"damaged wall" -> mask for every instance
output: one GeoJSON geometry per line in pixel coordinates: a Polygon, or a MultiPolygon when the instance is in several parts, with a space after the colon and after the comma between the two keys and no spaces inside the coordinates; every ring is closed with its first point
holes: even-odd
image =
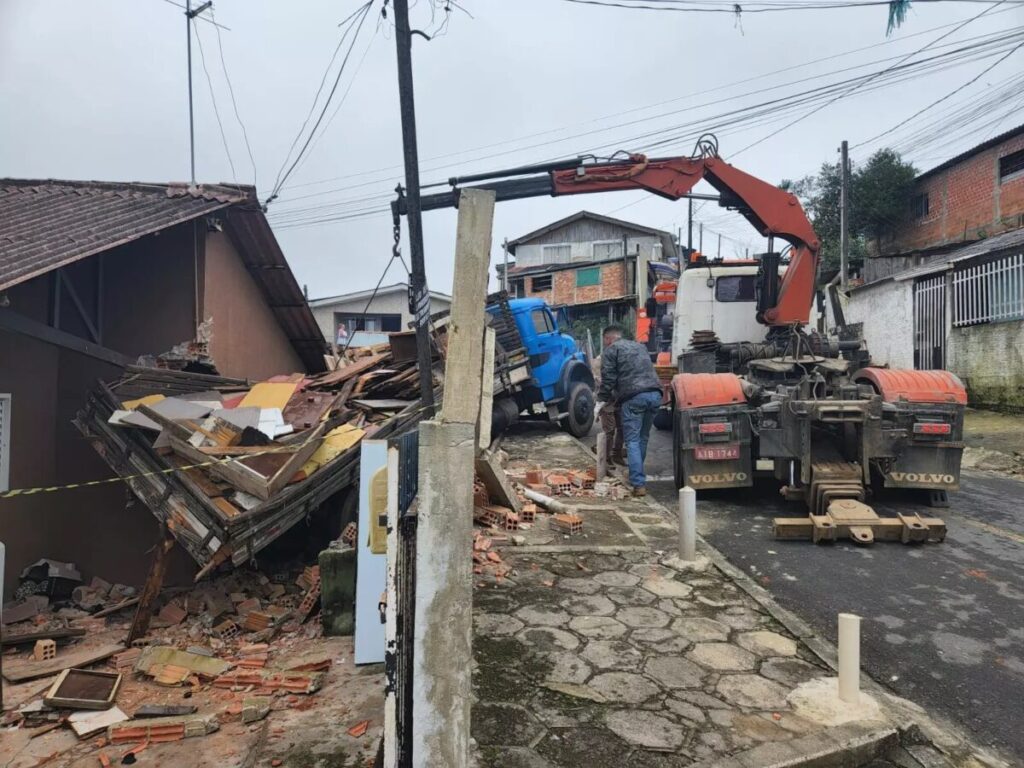
{"type": "Polygon", "coordinates": [[[306,370],[267,304],[261,289],[252,278],[229,239],[224,233],[215,231],[207,234],[202,305],[204,318],[213,318],[210,353],[222,376],[259,379],[282,373],[301,372],[306,370]]]}
{"type": "MultiPolygon", "coordinates": [[[[118,366],[59,345],[0,329],[0,392],[12,394],[10,488],[60,485],[111,477],[110,469],[70,423],[97,379],[114,380],[122,373],[118,366]]],[[[96,575],[108,580],[140,585],[148,569],[148,551],[159,537],[154,517],[144,508],[125,509],[129,496],[124,484],[108,485],[0,500],[0,539],[8,546],[4,586],[8,596],[17,586],[20,569],[42,557],[75,562],[86,580],[96,575]]],[[[131,357],[160,353],[194,336],[196,264],[192,244],[192,226],[189,222],[104,253],[101,271],[98,255],[79,262],[67,271],[84,305],[91,313],[101,298],[99,323],[104,347],[131,357]]],[[[199,270],[214,320],[212,353],[217,364],[224,357],[227,375],[251,378],[305,370],[234,248],[222,233],[211,231],[209,248],[198,248],[199,270]]],[[[6,292],[13,311],[47,325],[52,316],[54,274],[50,273],[13,287],[6,292]]],[[[167,582],[189,582],[195,566],[181,549],[173,551],[167,582]]],[[[61,329],[80,337],[87,334],[68,299],[61,304],[61,329]]]]}

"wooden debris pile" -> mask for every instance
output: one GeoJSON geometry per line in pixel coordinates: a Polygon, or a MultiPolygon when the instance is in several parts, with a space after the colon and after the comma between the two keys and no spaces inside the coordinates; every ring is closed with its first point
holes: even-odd
{"type": "Polygon", "coordinates": [[[393,353],[388,344],[365,348],[343,366],[317,376],[283,375],[255,383],[216,376],[130,366],[119,381],[98,386],[76,418],[75,425],[138,497],[169,530],[200,566],[199,579],[224,561],[242,565],[334,494],[358,481],[360,441],[368,437],[382,439],[414,424],[424,416],[418,402],[418,372],[414,355],[393,353]]]}

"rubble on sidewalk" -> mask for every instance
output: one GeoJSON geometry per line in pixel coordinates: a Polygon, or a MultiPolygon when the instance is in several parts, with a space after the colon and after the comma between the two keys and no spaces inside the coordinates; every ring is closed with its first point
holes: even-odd
{"type": "MultiPolygon", "coordinates": [[[[361,350],[335,369],[317,376],[281,375],[256,383],[206,374],[129,366],[120,380],[97,386],[73,423],[200,566],[199,579],[224,562],[243,565],[328,498],[357,481],[361,439],[383,438],[418,421],[423,414],[418,405],[418,371],[415,360],[397,359],[387,343],[361,350]]],[[[103,599],[101,590],[85,589],[81,598],[103,599]]],[[[181,613],[173,610],[162,618],[173,623],[181,613]]],[[[266,620],[255,615],[250,627],[266,620]]]]}
{"type": "MultiPolygon", "coordinates": [[[[349,646],[344,657],[326,650],[321,623],[314,619],[320,602],[302,603],[320,584],[317,565],[265,574],[239,569],[217,576],[190,590],[165,589],[158,600],[177,609],[173,622],[153,618],[148,634],[129,649],[122,645],[132,619],[131,612],[112,613],[97,619],[101,603],[94,604],[92,614],[78,608],[71,595],[48,604],[33,616],[5,626],[4,695],[9,710],[3,718],[4,733],[24,733],[60,766],[84,764],[80,760],[120,763],[129,753],[143,762],[142,752],[185,739],[208,738],[224,728],[231,734],[223,743],[247,736],[260,721],[277,722],[287,714],[325,707],[348,712],[346,688],[338,689],[337,664],[352,661],[351,639],[329,639],[349,646]],[[55,659],[32,661],[33,646],[6,641],[51,630],[55,635],[91,621],[98,630],[62,639],[55,659]],[[8,673],[30,665],[63,673],[56,679],[13,685],[8,673]],[[258,609],[271,619],[265,630],[246,631],[243,613],[250,616],[258,609]],[[226,638],[216,630],[225,622],[233,622],[237,632],[226,638]],[[330,681],[332,701],[318,702],[330,681]]],[[[384,683],[362,673],[359,689],[381,690],[384,683]]],[[[276,755],[278,734],[266,748],[276,755]]],[[[350,710],[371,716],[380,706],[379,701],[372,711],[350,710]]],[[[286,731],[276,724],[275,735],[286,731]]]]}

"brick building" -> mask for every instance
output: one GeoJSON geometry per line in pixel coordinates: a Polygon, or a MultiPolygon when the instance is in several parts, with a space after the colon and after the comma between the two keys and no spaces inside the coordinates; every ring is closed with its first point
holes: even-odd
{"type": "Polygon", "coordinates": [[[1024,125],[1021,125],[948,160],[918,176],[909,204],[912,216],[881,242],[879,261],[870,258],[865,267],[865,278],[868,282],[913,266],[919,266],[942,252],[1024,226],[1024,125]]]}
{"type": "Polygon", "coordinates": [[[899,227],[883,245],[882,254],[865,260],[865,284],[851,291],[846,320],[863,323],[863,333],[876,364],[922,369],[947,368],[963,379],[972,405],[1024,411],[1024,258],[1024,124],[951,159],[918,177],[911,202],[912,219],[899,227]]]}
{"type": "MultiPolygon", "coordinates": [[[[643,301],[648,293],[647,264],[677,257],[676,243],[668,232],[585,211],[581,211],[506,243],[509,251],[516,261],[508,267],[508,291],[514,296],[543,298],[553,307],[565,310],[571,322],[589,319],[633,324],[639,301],[643,301]]],[[[499,283],[503,280],[504,264],[497,267],[499,283]]]]}

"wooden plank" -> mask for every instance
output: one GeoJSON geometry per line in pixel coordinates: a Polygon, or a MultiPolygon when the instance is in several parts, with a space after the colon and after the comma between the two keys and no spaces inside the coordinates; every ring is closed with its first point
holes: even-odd
{"type": "Polygon", "coordinates": [[[275,408],[283,410],[296,390],[297,386],[296,382],[260,382],[254,386],[239,404],[239,407],[275,408]]]}
{"type": "Polygon", "coordinates": [[[21,645],[32,644],[36,641],[42,639],[51,639],[55,640],[85,636],[87,632],[84,628],[58,628],[56,629],[18,634],[3,634],[0,643],[3,647],[12,647],[21,645]]]}
{"type": "Polygon", "coordinates": [[[390,358],[390,353],[368,356],[356,362],[318,377],[311,386],[320,388],[325,387],[332,387],[345,382],[377,366],[390,358]]]}
{"type": "MultiPolygon", "coordinates": [[[[237,489],[245,491],[265,501],[269,499],[270,494],[264,479],[254,471],[234,462],[224,462],[213,464],[207,468],[210,473],[222,479],[237,489]]],[[[211,458],[178,437],[170,436],[170,443],[175,452],[196,464],[209,462],[211,458]]]]}
{"type": "Polygon", "coordinates": [[[59,673],[67,669],[85,667],[104,660],[126,648],[122,643],[107,643],[59,654],[56,658],[46,661],[15,659],[6,659],[3,665],[3,677],[11,683],[17,683],[49,676],[59,673]]]}
{"type": "Polygon", "coordinates": [[[485,319],[484,307],[486,299],[495,192],[478,189],[463,189],[460,195],[454,270],[454,279],[447,349],[441,422],[477,425],[481,396],[481,368],[485,319]]]}
{"type": "Polygon", "coordinates": [[[269,484],[269,493],[273,495],[283,488],[320,446],[323,437],[330,426],[331,430],[334,426],[324,421],[312,433],[307,441],[299,447],[271,480],[269,484]]]}

